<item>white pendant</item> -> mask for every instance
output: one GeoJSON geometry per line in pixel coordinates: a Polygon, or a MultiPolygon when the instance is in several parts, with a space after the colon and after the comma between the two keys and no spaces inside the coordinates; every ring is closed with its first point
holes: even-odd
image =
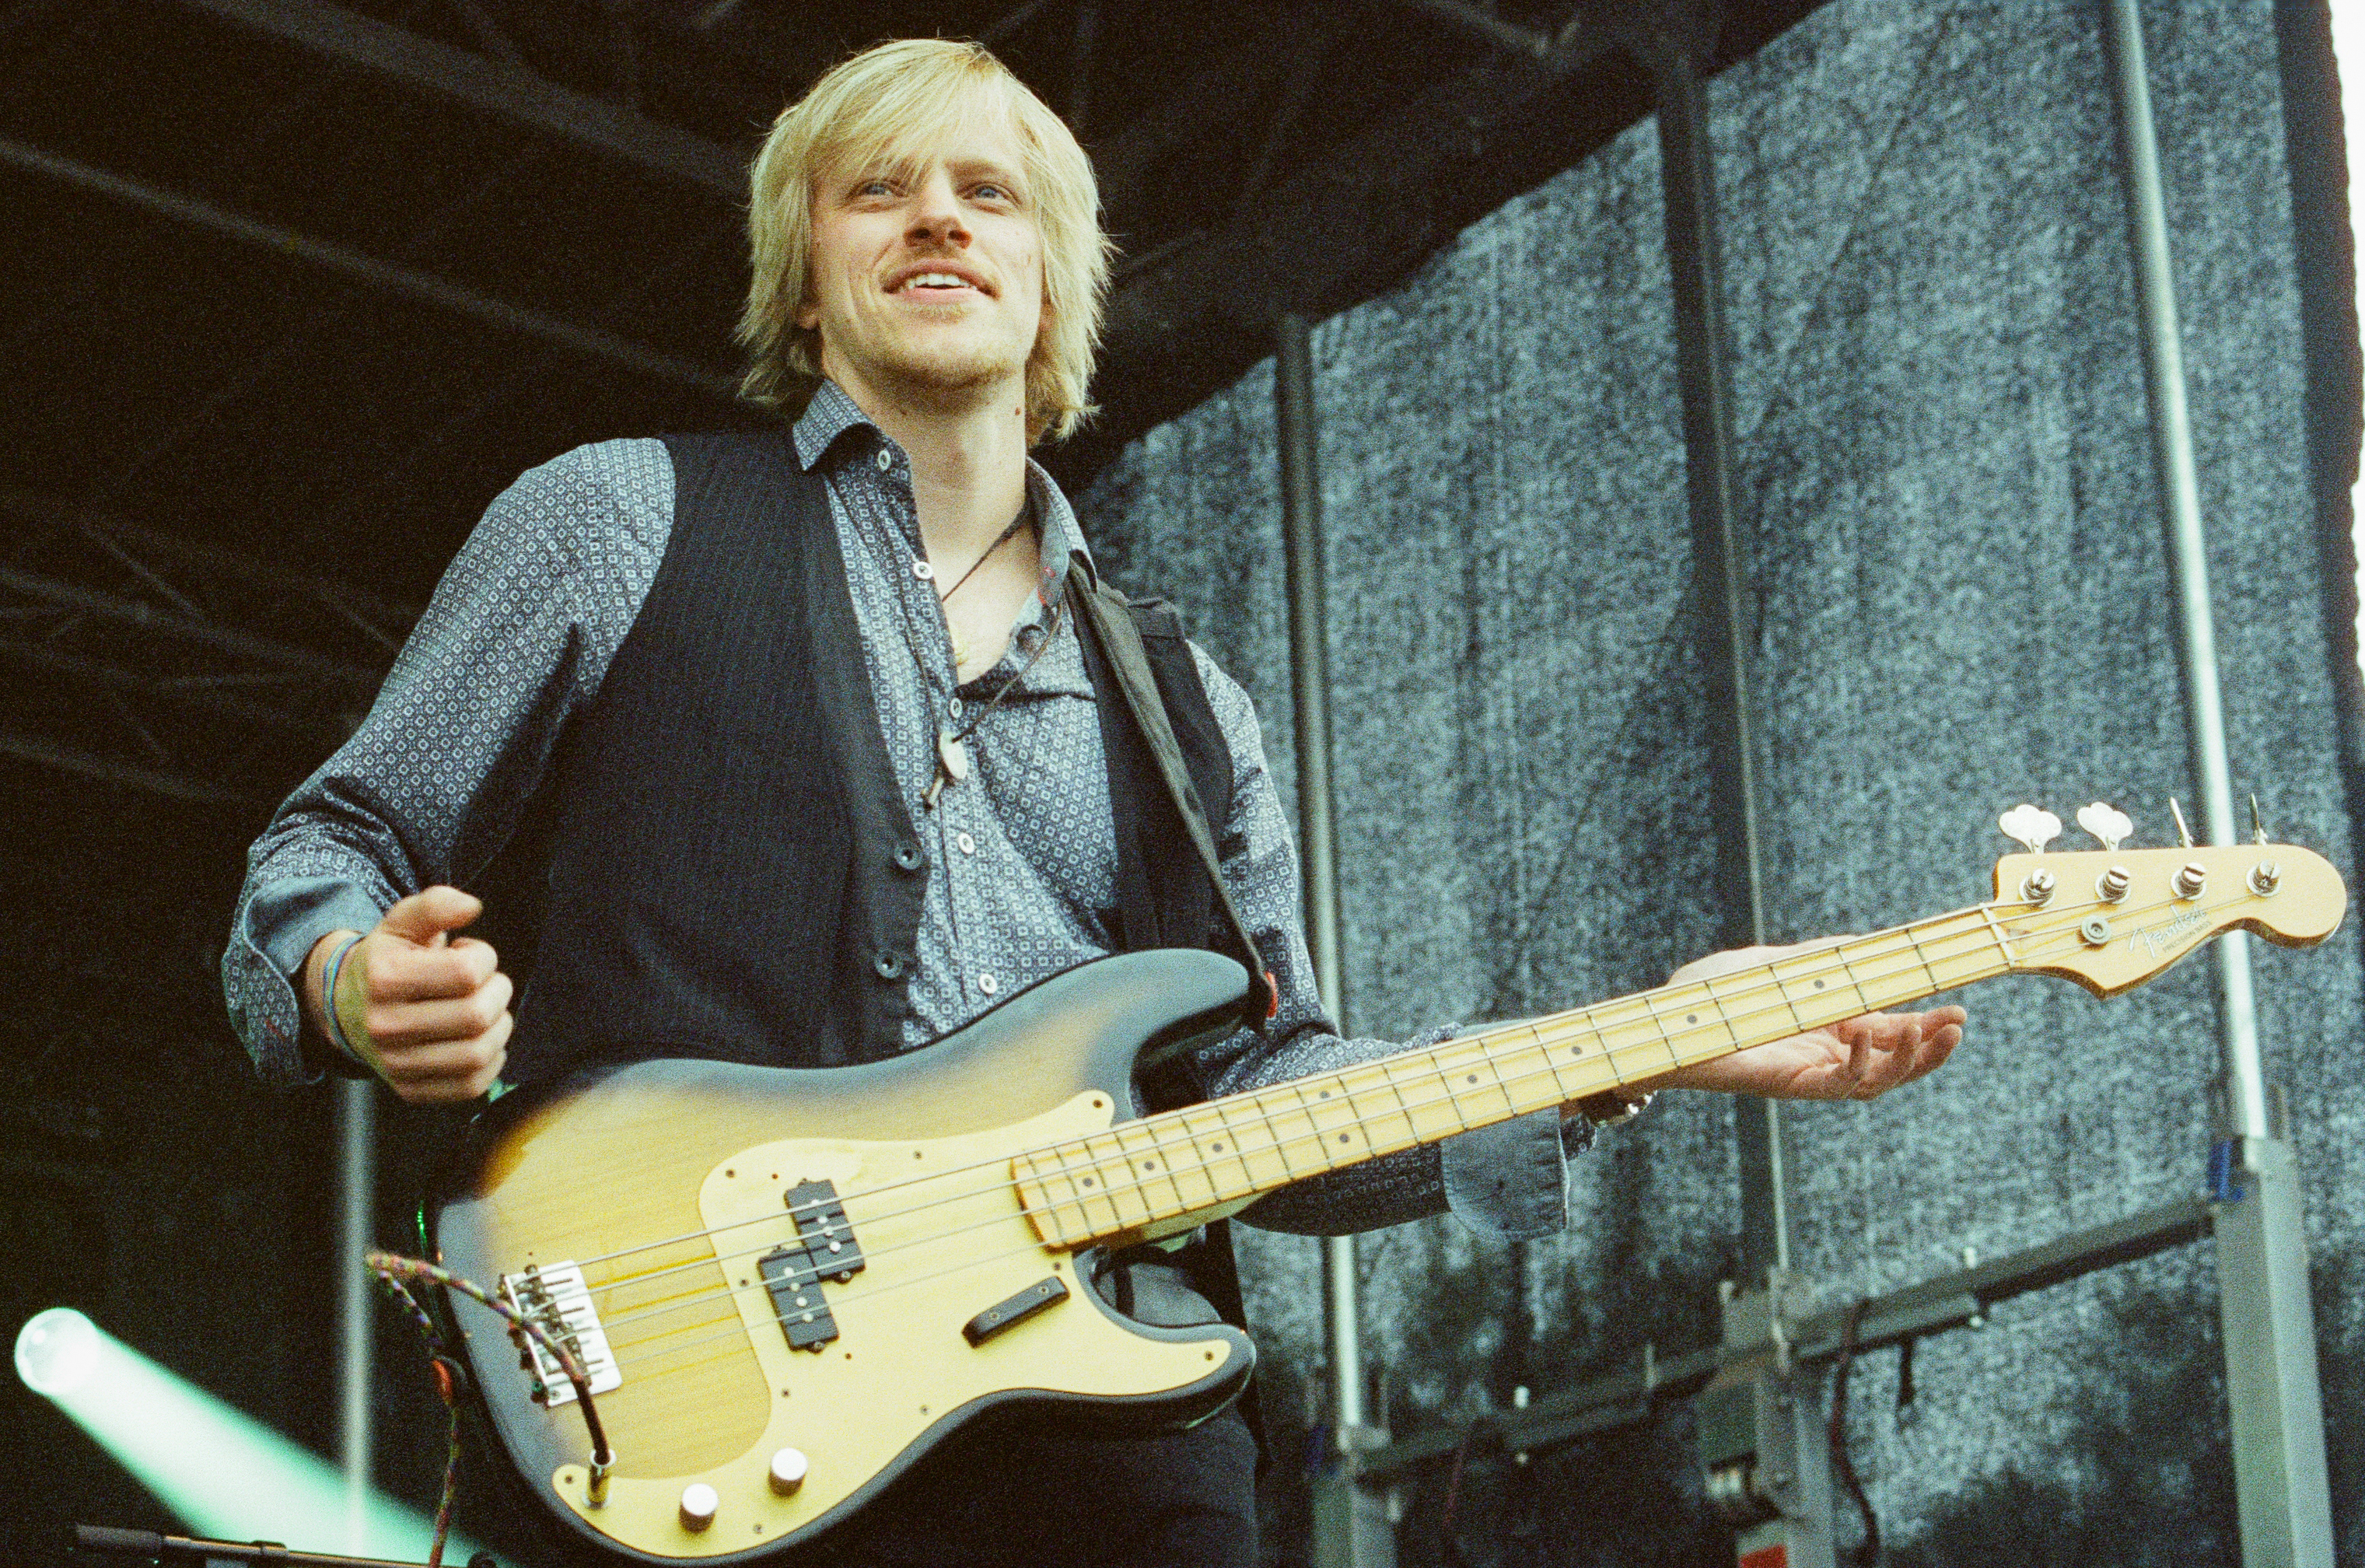
{"type": "Polygon", "coordinates": [[[962,739],[947,727],[939,730],[936,745],[937,755],[944,776],[948,782],[957,785],[964,781],[969,775],[970,758],[962,739]]]}

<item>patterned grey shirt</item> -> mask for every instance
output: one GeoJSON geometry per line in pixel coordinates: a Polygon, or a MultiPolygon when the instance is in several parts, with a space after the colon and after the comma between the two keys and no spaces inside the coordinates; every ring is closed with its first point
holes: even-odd
{"type": "MultiPolygon", "coordinates": [[[[263,1073],[282,1081],[304,1077],[293,978],[319,937],[337,929],[368,930],[389,904],[428,884],[469,882],[515,828],[568,719],[594,697],[652,584],[672,525],[673,470],[662,442],[622,439],[577,449],[528,473],[497,499],[452,565],[358,732],[286,801],[254,846],[223,967],[231,1019],[263,1073]]],[[[1026,478],[1046,570],[1001,659],[976,679],[958,684],[949,633],[921,540],[907,457],[835,386],[824,383],[793,429],[799,461],[825,476],[886,748],[916,828],[932,844],[905,1043],[914,1048],[960,1026],[1015,991],[1114,949],[1115,835],[1098,718],[1074,627],[1059,611],[1070,554],[1085,545],[1058,486],[1032,462],[1026,478]],[[927,802],[940,725],[966,732],[970,775],[927,802]]],[[[1198,668],[1232,756],[1236,791],[1219,828],[1226,885],[1275,977],[1280,1010],[1263,1035],[1242,1030],[1197,1063],[1210,1094],[1224,1094],[1339,1068],[1399,1047],[1339,1037],[1322,1012],[1298,919],[1299,879],[1287,823],[1271,783],[1250,700],[1194,646],[1198,668]]],[[[1556,1118],[1545,1114],[1332,1174],[1270,1196],[1249,1217],[1269,1227],[1341,1232],[1396,1222],[1447,1206],[1479,1229],[1514,1237],[1549,1233],[1565,1224],[1565,1171],[1556,1118]]]]}

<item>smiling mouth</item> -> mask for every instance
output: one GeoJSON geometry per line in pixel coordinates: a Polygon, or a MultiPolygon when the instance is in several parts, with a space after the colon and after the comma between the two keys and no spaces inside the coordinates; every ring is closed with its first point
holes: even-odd
{"type": "Polygon", "coordinates": [[[925,272],[914,274],[896,286],[891,292],[923,297],[966,292],[984,293],[981,286],[968,279],[949,273],[925,272]]]}

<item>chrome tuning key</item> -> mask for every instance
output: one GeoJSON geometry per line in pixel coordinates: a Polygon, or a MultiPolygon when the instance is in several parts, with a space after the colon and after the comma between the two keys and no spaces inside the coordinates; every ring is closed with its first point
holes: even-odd
{"type": "Polygon", "coordinates": [[[2255,845],[2263,846],[2269,842],[2262,822],[2257,795],[2253,792],[2249,797],[2250,812],[2253,822],[2255,845]]]}
{"type": "Polygon", "coordinates": [[[2057,889],[2057,880],[2052,872],[2041,867],[2030,871],[2023,880],[2020,889],[2023,901],[2034,906],[2041,906],[2049,902],[2057,889]]]}
{"type": "Polygon", "coordinates": [[[2023,803],[2001,814],[1997,822],[2004,835],[2023,844],[2031,854],[2041,854],[2047,844],[2059,834],[2062,825],[2057,816],[2032,804],[2023,803]]]}
{"type": "Polygon", "coordinates": [[[2095,886],[2098,898],[2102,902],[2112,903],[2123,902],[2132,890],[2132,875],[2124,867],[2113,865],[2098,876],[2095,886]]]}
{"type": "Polygon", "coordinates": [[[2106,851],[2116,851],[2134,832],[2134,824],[2127,815],[2104,802],[2096,801],[2080,808],[2075,815],[2079,827],[2101,843],[2106,851]]]}
{"type": "Polygon", "coordinates": [[[2247,883],[2252,892],[2261,898],[2272,896],[2278,889],[2280,881],[2280,866],[2274,860],[2261,860],[2247,873],[2247,883]]]}
{"type": "Polygon", "coordinates": [[[2198,900],[2206,890],[2207,868],[2197,861],[2187,864],[2177,871],[2172,878],[2172,890],[2179,899],[2188,901],[2198,900]]]}
{"type": "Polygon", "coordinates": [[[2174,797],[2170,797],[2169,804],[2179,834],[2180,846],[2187,848],[2194,847],[2194,841],[2181,812],[2180,804],[2174,797]]]}

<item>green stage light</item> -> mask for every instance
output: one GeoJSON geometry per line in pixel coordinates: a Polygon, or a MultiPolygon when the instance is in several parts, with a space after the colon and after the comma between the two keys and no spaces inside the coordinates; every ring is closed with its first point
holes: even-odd
{"type": "MultiPolygon", "coordinates": [[[[300,1550],[423,1562],[432,1540],[432,1520],[373,1491],[355,1498],[340,1469],[127,1347],[72,1308],[52,1308],[28,1321],[16,1339],[16,1364],[24,1383],[57,1405],[197,1534],[236,1540],[270,1540],[300,1550]]],[[[454,1534],[446,1542],[445,1562],[464,1562],[479,1549],[454,1534]]]]}

